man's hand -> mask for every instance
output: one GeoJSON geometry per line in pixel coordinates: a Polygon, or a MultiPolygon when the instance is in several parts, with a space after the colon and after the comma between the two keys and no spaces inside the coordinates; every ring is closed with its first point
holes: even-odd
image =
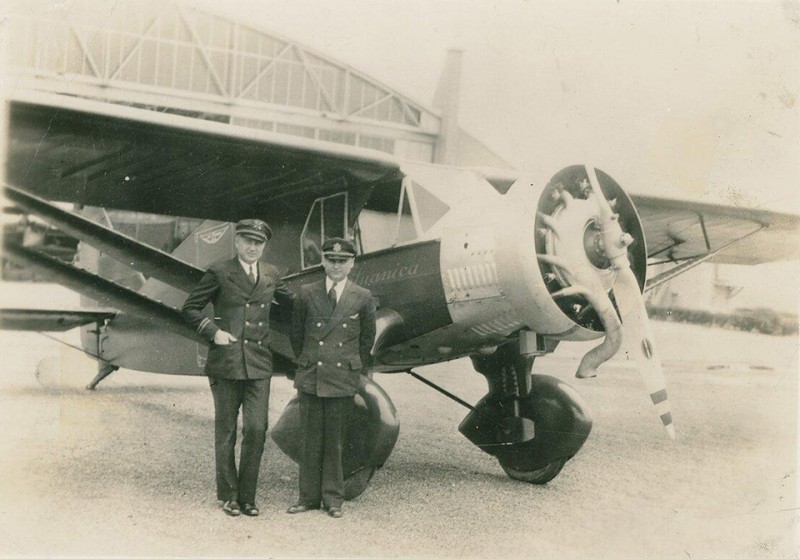
{"type": "Polygon", "coordinates": [[[238,339],[227,332],[223,330],[219,330],[215,333],[213,341],[215,345],[229,345],[230,343],[238,341],[238,339]]]}

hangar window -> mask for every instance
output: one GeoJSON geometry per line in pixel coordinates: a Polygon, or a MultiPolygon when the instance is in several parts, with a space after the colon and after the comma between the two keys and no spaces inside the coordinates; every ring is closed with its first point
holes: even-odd
{"type": "Polygon", "coordinates": [[[358,140],[358,146],[364,147],[381,151],[388,153],[394,153],[395,143],[394,139],[360,134],[358,140]]]}
{"type": "Polygon", "coordinates": [[[303,269],[321,264],[322,258],[321,247],[325,240],[332,237],[347,237],[348,211],[348,194],[344,192],[316,199],[307,217],[301,236],[301,260],[303,269]]]}
{"type": "Polygon", "coordinates": [[[340,143],[344,144],[355,145],[356,141],[356,133],[321,129],[319,132],[319,139],[325,141],[340,143]]]}

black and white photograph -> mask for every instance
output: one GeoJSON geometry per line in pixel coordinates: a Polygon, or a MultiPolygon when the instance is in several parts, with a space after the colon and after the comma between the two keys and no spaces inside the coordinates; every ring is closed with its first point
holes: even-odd
{"type": "Polygon", "coordinates": [[[0,191],[0,557],[603,558],[800,558],[800,365],[800,2],[793,0],[546,0],[11,0],[0,5],[0,191]]]}

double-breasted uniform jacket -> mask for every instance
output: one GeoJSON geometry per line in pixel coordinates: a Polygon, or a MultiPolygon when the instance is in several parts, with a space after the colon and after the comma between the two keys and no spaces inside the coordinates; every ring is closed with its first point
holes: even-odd
{"type": "Polygon", "coordinates": [[[282,280],[277,268],[263,262],[258,262],[259,276],[254,286],[237,257],[213,264],[186,300],[182,310],[183,316],[210,343],[205,371],[209,377],[227,379],[268,379],[272,372],[272,359],[269,344],[269,316],[271,303],[274,296],[279,304],[290,305],[293,296],[282,280]],[[231,333],[238,340],[228,345],[216,345],[213,341],[215,333],[220,329],[231,333]],[[208,317],[203,311],[210,301],[213,305],[213,319],[208,317]]]}
{"type": "Polygon", "coordinates": [[[332,313],[324,280],[303,287],[294,305],[291,333],[291,343],[298,362],[294,385],[299,391],[323,397],[346,397],[356,394],[360,375],[371,366],[371,350],[376,336],[375,307],[370,291],[359,286],[348,279],[335,309],[332,313]]]}

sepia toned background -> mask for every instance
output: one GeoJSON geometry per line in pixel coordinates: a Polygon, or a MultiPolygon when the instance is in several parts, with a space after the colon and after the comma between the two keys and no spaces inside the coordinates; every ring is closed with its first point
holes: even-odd
{"type": "MultiPolygon", "coordinates": [[[[399,446],[366,494],[350,505],[343,525],[333,525],[325,517],[293,520],[282,512],[294,499],[296,467],[270,445],[262,487],[265,515],[250,524],[224,518],[212,497],[211,401],[202,379],[162,377],[122,370],[94,395],[80,389],[94,374],[92,364],[56,341],[36,335],[0,332],[0,420],[0,555],[366,556],[719,557],[786,557],[798,555],[797,472],[797,339],[658,322],[656,331],[674,400],[678,443],[666,441],[629,367],[616,361],[595,382],[577,384],[572,375],[584,347],[563,348],[536,366],[576,386],[595,412],[595,430],[585,449],[551,485],[535,488],[510,481],[494,461],[470,446],[454,429],[466,411],[403,376],[377,377],[397,405],[402,425],[399,446]]],[[[796,2],[594,2],[309,0],[208,2],[184,3],[290,38],[373,77],[427,107],[432,106],[448,49],[462,49],[459,125],[514,168],[552,173],[569,164],[592,162],[632,192],[800,213],[800,5],[796,2]]],[[[710,286],[720,278],[738,290],[724,309],[763,307],[797,313],[799,264],[791,261],[756,267],[701,267],[674,282],[680,300],[699,308],[712,307],[710,286]]],[[[486,387],[466,362],[421,370],[474,403],[486,387]]],[[[27,287],[3,281],[0,296],[3,305],[55,305],[75,298],[50,285],[27,287]]],[[[2,13],[58,15],[70,10],[70,0],[3,3],[2,13]]],[[[276,379],[271,414],[276,419],[292,391],[286,379],[276,379]]],[[[95,1],[99,19],[136,1],[95,1]]],[[[3,19],[0,30],[7,39],[9,19],[3,19]]],[[[78,343],[69,333],[61,341],[78,343]]]]}

